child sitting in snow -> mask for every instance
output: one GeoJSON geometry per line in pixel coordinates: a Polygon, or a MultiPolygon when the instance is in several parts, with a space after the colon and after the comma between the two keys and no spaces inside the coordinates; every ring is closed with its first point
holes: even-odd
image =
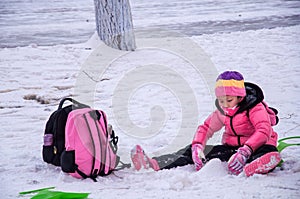
{"type": "Polygon", "coordinates": [[[191,144],[175,153],[149,158],[144,152],[142,148],[138,145],[133,148],[131,152],[131,158],[135,168],[138,170],[142,167],[147,168],[151,167],[155,170],[168,169],[189,164],[194,164],[197,171],[201,169],[206,162],[214,158],[228,162],[228,169],[231,174],[237,175],[244,171],[247,176],[253,175],[255,173],[267,173],[273,170],[277,166],[281,159],[276,147],[277,141],[277,134],[270,125],[274,125],[276,119],[268,112],[268,108],[263,101],[264,97],[262,91],[257,85],[249,83],[245,83],[242,75],[235,71],[226,71],[218,76],[215,89],[217,109],[205,120],[204,124],[199,126],[191,144]],[[205,149],[207,140],[216,132],[220,130],[224,125],[225,129],[222,139],[222,145],[213,146],[211,150],[207,153],[205,149]]]}

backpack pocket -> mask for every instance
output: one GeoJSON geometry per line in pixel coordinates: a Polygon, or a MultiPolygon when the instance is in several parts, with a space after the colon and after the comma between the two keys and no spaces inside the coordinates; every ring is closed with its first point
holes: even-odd
{"type": "Polygon", "coordinates": [[[61,157],[61,165],[62,171],[63,171],[67,173],[74,173],[76,171],[75,156],[75,150],[70,150],[72,151],[63,151],[61,157]]]}
{"type": "Polygon", "coordinates": [[[43,159],[44,161],[48,163],[52,163],[55,155],[54,152],[54,147],[52,146],[47,146],[43,145],[42,153],[43,159]]]}

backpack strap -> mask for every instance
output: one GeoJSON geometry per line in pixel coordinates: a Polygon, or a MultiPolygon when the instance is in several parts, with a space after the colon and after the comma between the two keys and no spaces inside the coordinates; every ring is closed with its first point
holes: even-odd
{"type": "Polygon", "coordinates": [[[102,154],[101,143],[99,139],[97,139],[100,133],[98,127],[96,123],[96,119],[97,120],[95,111],[91,111],[88,113],[94,120],[97,131],[97,134],[93,134],[91,128],[91,127],[85,114],[83,116],[85,121],[88,128],[88,129],[92,143],[93,149],[93,156],[92,167],[89,178],[93,179],[95,182],[96,176],[97,178],[98,173],[101,169],[102,165],[102,158],[100,162],[95,160],[97,159],[96,158],[102,157],[102,154]]]}
{"type": "Polygon", "coordinates": [[[119,156],[117,156],[119,163],[121,163],[120,167],[119,165],[118,168],[114,169],[114,171],[117,171],[122,170],[126,168],[130,168],[131,166],[131,164],[129,163],[125,163],[121,161],[119,156]]]}
{"type": "Polygon", "coordinates": [[[70,101],[72,103],[74,104],[72,105],[76,107],[74,108],[89,108],[89,106],[81,103],[77,101],[72,98],[68,97],[64,98],[60,101],[58,108],[58,109],[62,109],[63,106],[66,101],[70,101]]]}
{"type": "Polygon", "coordinates": [[[97,175],[95,176],[91,176],[93,175],[89,176],[87,175],[78,169],[78,165],[75,165],[75,171],[84,179],[89,178],[93,180],[94,182],[98,182],[97,181],[96,179],[97,175]]]}
{"type": "Polygon", "coordinates": [[[111,136],[110,144],[112,149],[115,154],[117,153],[118,147],[117,142],[118,144],[118,136],[116,136],[114,131],[113,129],[110,136],[111,136]]]}

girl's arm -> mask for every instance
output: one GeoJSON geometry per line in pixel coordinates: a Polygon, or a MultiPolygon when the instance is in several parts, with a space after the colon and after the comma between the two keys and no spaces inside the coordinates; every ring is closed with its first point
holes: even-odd
{"type": "Polygon", "coordinates": [[[202,144],[202,146],[205,146],[208,139],[212,137],[213,134],[221,129],[224,125],[220,117],[221,115],[219,111],[217,110],[216,110],[208,117],[202,125],[198,126],[197,132],[195,134],[192,144],[202,144]]]}
{"type": "Polygon", "coordinates": [[[249,118],[251,122],[255,129],[255,131],[253,135],[247,140],[245,144],[249,146],[254,151],[266,143],[269,139],[271,135],[272,131],[271,123],[270,120],[269,115],[266,110],[263,104],[261,103],[260,103],[250,110],[249,111],[249,118]]]}

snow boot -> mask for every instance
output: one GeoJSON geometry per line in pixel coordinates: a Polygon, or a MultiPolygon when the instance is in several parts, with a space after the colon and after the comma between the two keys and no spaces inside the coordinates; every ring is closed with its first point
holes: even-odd
{"type": "Polygon", "coordinates": [[[243,170],[247,177],[251,176],[254,174],[265,174],[271,171],[272,170],[280,163],[281,159],[279,152],[270,152],[256,159],[245,166],[243,170]]]}
{"type": "Polygon", "coordinates": [[[155,159],[152,159],[147,156],[144,151],[140,145],[136,145],[131,151],[131,159],[136,170],[138,171],[143,167],[144,169],[148,169],[151,168],[155,170],[156,171],[160,170],[158,163],[155,159]]]}

